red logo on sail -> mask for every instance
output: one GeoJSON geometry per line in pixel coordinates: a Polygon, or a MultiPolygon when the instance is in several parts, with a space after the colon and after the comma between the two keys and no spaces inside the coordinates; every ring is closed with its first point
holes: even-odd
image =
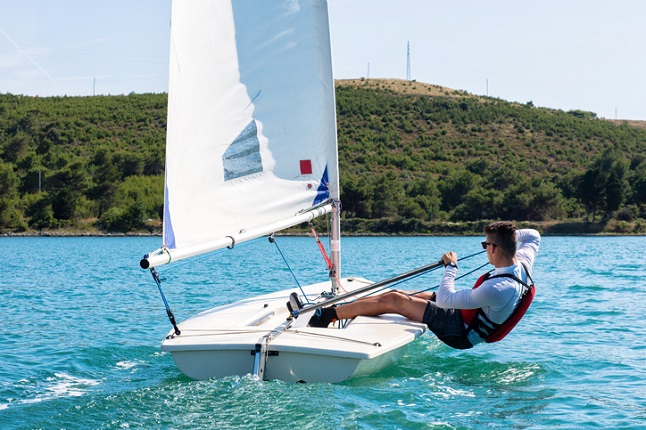
{"type": "Polygon", "coordinates": [[[300,160],[300,171],[301,175],[308,175],[312,174],[312,165],[311,160],[300,160]]]}

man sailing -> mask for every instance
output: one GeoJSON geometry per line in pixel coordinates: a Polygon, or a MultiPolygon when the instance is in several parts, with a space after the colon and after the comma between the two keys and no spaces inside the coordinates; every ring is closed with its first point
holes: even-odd
{"type": "Polygon", "coordinates": [[[327,327],[331,322],[362,316],[375,316],[387,313],[396,313],[415,321],[425,323],[440,340],[453,348],[468,349],[479,343],[496,341],[505,336],[524,314],[534,294],[531,278],[532,267],[539,248],[541,238],[539,233],[532,229],[517,229],[512,222],[493,222],[484,228],[486,240],[481,245],[486,251],[489,263],[494,266],[494,270],[480,278],[473,289],[454,290],[454,282],[458,269],[456,252],[448,252],[440,257],[446,268],[437,292],[410,294],[399,291],[393,291],[360,299],[337,307],[319,308],[308,324],[314,327],[327,327]]]}

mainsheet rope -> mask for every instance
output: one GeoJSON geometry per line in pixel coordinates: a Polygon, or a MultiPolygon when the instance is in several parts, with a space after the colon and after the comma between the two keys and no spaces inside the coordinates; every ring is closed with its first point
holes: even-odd
{"type": "MultiPolygon", "coordinates": [[[[381,292],[394,286],[426,274],[435,270],[436,270],[442,266],[438,266],[425,272],[410,277],[384,287],[368,294],[365,297],[381,292]]],[[[476,268],[462,275],[455,278],[457,280],[465,277],[481,269],[489,264],[489,261],[476,268]]],[[[408,293],[407,296],[413,296],[420,293],[434,289],[439,288],[439,283],[438,285],[422,290],[414,292],[408,293]]],[[[485,250],[458,259],[458,261],[468,259],[486,252],[485,250]]],[[[342,328],[350,321],[348,320],[344,321],[338,320],[339,327],[342,328]]],[[[355,301],[345,302],[347,303],[351,303],[355,301]]]]}
{"type": "MultiPolygon", "coordinates": [[[[470,275],[475,272],[478,271],[488,265],[489,263],[487,262],[476,268],[466,273],[455,278],[455,280],[458,280],[470,275]]],[[[410,296],[412,296],[420,293],[439,288],[439,283],[438,285],[414,292],[407,294],[410,296]]],[[[474,255],[478,255],[479,253],[478,254],[474,254],[474,255]]]]}
{"type": "MultiPolygon", "coordinates": [[[[311,231],[311,236],[314,237],[328,269],[333,276],[335,276],[339,285],[342,288],[340,281],[336,273],[333,272],[334,267],[332,262],[318,236],[315,230],[310,223],[311,231]]],[[[278,245],[273,235],[271,235],[269,241],[275,244],[281,256],[307,303],[310,304],[311,302],[305,293],[302,287],[285,256],[278,245]]],[[[391,289],[392,287],[416,278],[430,272],[435,270],[441,266],[438,267],[403,280],[372,292],[366,296],[374,295],[387,289],[391,289]]],[[[455,278],[457,280],[461,279],[487,266],[488,262],[462,275],[455,278]]],[[[438,285],[407,294],[411,296],[424,292],[439,288],[439,283],[438,285]]],[[[483,250],[458,259],[458,261],[466,260],[486,252],[486,250],[483,250]]]]}
{"type": "MultiPolygon", "coordinates": [[[[407,278],[383,288],[375,291],[367,295],[372,295],[393,287],[397,285],[411,280],[424,275],[430,272],[437,270],[440,266],[437,267],[426,272],[407,278]]],[[[487,262],[476,268],[462,275],[455,278],[457,280],[466,277],[490,264],[487,262]]],[[[439,288],[439,283],[438,285],[414,292],[409,293],[408,296],[412,296],[417,294],[439,288]]],[[[466,260],[486,252],[486,250],[475,253],[458,259],[458,261],[466,260]]]]}

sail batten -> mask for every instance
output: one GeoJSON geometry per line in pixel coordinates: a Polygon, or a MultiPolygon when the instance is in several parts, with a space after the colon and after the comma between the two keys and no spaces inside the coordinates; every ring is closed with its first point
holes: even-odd
{"type": "Polygon", "coordinates": [[[163,245],[172,252],[185,249],[206,249],[241,230],[265,231],[329,199],[338,199],[339,193],[334,89],[326,2],[322,0],[253,1],[247,0],[227,1],[187,0],[173,2],[171,30],[171,58],[170,62],[163,245]]]}

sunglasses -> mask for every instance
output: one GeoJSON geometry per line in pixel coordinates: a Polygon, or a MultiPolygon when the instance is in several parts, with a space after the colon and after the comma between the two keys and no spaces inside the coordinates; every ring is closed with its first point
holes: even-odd
{"type": "Polygon", "coordinates": [[[482,248],[486,250],[488,245],[496,246],[498,246],[494,243],[484,241],[482,242],[481,243],[482,248]]]}

